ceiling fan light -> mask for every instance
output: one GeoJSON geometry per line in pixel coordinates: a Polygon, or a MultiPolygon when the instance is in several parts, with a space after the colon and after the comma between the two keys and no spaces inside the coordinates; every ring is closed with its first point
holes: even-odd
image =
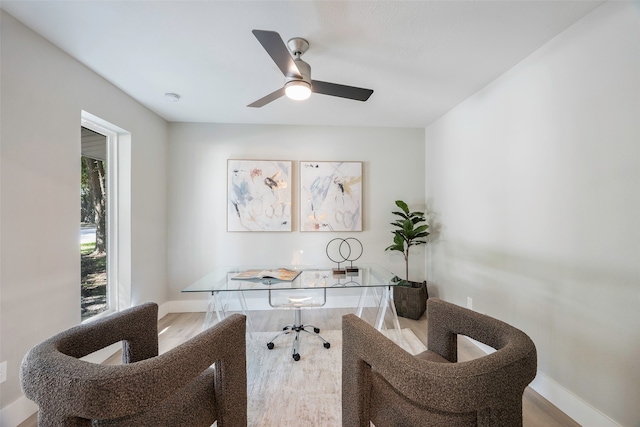
{"type": "Polygon", "coordinates": [[[299,80],[296,80],[285,83],[285,93],[288,98],[295,100],[304,100],[309,98],[311,94],[311,85],[305,81],[299,80]]]}

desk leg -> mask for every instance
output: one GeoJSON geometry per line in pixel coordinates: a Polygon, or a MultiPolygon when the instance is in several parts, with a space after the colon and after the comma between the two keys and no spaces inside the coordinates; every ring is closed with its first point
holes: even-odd
{"type": "Polygon", "coordinates": [[[384,288],[385,290],[387,300],[392,313],[392,319],[394,328],[396,332],[399,345],[400,345],[409,351],[409,348],[404,339],[401,329],[393,297],[393,288],[389,286],[384,288]]]}
{"type": "Polygon", "coordinates": [[[226,312],[228,311],[229,303],[231,297],[231,293],[229,292],[224,292],[224,301],[223,303],[223,298],[221,294],[218,299],[219,303],[218,305],[219,309],[216,313],[219,321],[225,318],[226,318],[226,312]],[[221,311],[222,315],[219,315],[221,311]]]}
{"type": "Polygon", "coordinates": [[[381,332],[384,325],[384,321],[386,314],[387,309],[389,302],[387,295],[387,290],[386,292],[387,287],[383,287],[383,297],[379,302],[376,320],[374,325],[377,330],[381,332]]]}
{"type": "Polygon", "coordinates": [[[368,288],[370,287],[362,287],[357,309],[356,314],[358,317],[362,318],[362,314],[367,295],[370,288],[371,290],[373,299],[379,310],[381,306],[381,300],[376,287],[368,288]]]}
{"type": "Polygon", "coordinates": [[[408,350],[409,349],[403,337],[396,310],[393,298],[393,288],[390,286],[386,286],[382,288],[383,294],[377,317],[375,326],[377,330],[381,331],[385,326],[384,322],[387,310],[387,307],[391,312],[393,330],[396,336],[395,341],[402,347],[408,350]]]}
{"type": "Polygon", "coordinates": [[[237,292],[242,312],[246,317],[247,321],[248,331],[250,335],[251,339],[254,339],[254,334],[255,330],[254,330],[251,318],[249,314],[244,296],[244,292],[240,291],[241,292],[237,292]]]}
{"type": "MultiPolygon", "coordinates": [[[[230,292],[226,292],[226,301],[222,302],[222,297],[219,292],[212,292],[209,299],[203,327],[203,330],[208,328],[214,324],[214,311],[218,322],[226,318],[226,309],[228,308],[230,292]]],[[[246,316],[248,325],[248,331],[253,339],[254,328],[250,316],[249,316],[247,307],[243,292],[237,292],[239,302],[241,307],[242,313],[246,316]]]]}
{"type": "Polygon", "coordinates": [[[361,318],[362,316],[363,309],[364,303],[365,302],[368,289],[368,287],[362,287],[361,292],[356,313],[357,317],[361,318]]]}
{"type": "Polygon", "coordinates": [[[205,321],[203,326],[203,330],[208,328],[214,324],[213,318],[214,312],[215,312],[218,321],[221,321],[225,316],[224,310],[221,306],[220,296],[219,292],[213,291],[210,296],[207,307],[207,311],[205,317],[205,321]]]}

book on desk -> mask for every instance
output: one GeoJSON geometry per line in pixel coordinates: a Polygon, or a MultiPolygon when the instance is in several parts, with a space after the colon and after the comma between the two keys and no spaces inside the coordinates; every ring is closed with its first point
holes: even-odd
{"type": "Polygon", "coordinates": [[[231,278],[233,280],[255,280],[272,279],[284,281],[292,281],[302,272],[299,270],[291,270],[284,268],[277,269],[272,269],[266,270],[256,269],[252,269],[241,272],[231,278]]]}

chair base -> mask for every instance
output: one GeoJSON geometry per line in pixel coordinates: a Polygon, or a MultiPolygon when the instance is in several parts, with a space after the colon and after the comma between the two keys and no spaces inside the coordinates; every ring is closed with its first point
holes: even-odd
{"type": "Polygon", "coordinates": [[[291,333],[295,333],[292,348],[292,356],[295,361],[300,361],[300,355],[298,351],[299,336],[301,331],[316,337],[322,341],[323,345],[326,349],[330,349],[330,343],[321,336],[319,335],[320,329],[313,325],[303,325],[301,319],[301,310],[296,308],[295,315],[294,324],[286,325],[281,332],[274,336],[267,344],[267,348],[271,351],[274,347],[274,341],[282,335],[286,335],[291,333]],[[307,328],[313,328],[313,331],[307,330],[307,328]]]}

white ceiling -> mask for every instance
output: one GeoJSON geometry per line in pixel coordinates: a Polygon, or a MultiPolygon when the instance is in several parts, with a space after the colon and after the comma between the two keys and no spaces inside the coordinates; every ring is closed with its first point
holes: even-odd
{"type": "Polygon", "coordinates": [[[2,8],[168,121],[238,123],[424,127],[492,81],[602,3],[588,0],[542,1],[267,1],[1,1],[2,8]],[[303,59],[311,65],[313,79],[373,89],[374,93],[366,103],[316,94],[306,101],[292,101],[284,97],[258,109],[245,106],[280,87],[285,79],[251,32],[252,28],[278,31],[285,42],[291,37],[305,37],[311,44],[303,59]],[[164,92],[176,92],[183,97],[177,104],[164,100],[164,92]]]}

